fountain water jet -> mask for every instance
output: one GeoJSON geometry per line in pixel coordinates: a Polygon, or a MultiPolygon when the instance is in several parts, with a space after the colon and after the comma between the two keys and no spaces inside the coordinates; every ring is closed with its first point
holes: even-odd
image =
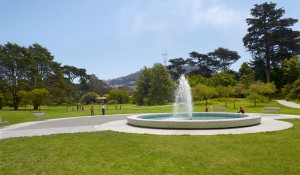
{"type": "Polygon", "coordinates": [[[191,120],[192,118],[193,107],[192,102],[191,89],[189,85],[188,81],[185,77],[183,73],[178,80],[177,83],[177,88],[175,92],[175,102],[173,105],[173,117],[176,118],[187,118],[191,120]]]}

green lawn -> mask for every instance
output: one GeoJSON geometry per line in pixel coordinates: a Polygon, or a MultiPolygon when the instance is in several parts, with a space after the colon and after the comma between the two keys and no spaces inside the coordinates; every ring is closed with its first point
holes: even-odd
{"type": "MultiPolygon", "coordinates": [[[[286,114],[300,115],[300,109],[295,109],[287,107],[281,105],[275,101],[272,101],[264,103],[258,103],[256,107],[254,107],[254,104],[249,102],[244,99],[238,99],[235,109],[233,103],[228,104],[226,112],[237,112],[240,106],[241,106],[245,109],[246,113],[272,113],[279,114],[277,113],[286,114]],[[280,107],[281,111],[263,111],[263,107],[280,107]]],[[[148,113],[161,113],[172,112],[173,108],[172,103],[160,106],[139,106],[131,104],[122,104],[120,109],[120,105],[105,105],[109,108],[106,111],[106,115],[115,114],[125,114],[148,113]]],[[[74,106],[68,105],[68,110],[66,112],[67,106],[42,106],[41,111],[46,113],[46,119],[62,118],[71,117],[82,116],[86,116],[90,115],[89,108],[90,110],[91,105],[86,105],[84,111],[77,111],[75,104],[74,106]],[[72,107],[74,110],[73,112],[72,107]]],[[[10,124],[22,123],[30,121],[41,120],[33,117],[33,113],[38,111],[32,110],[32,107],[27,107],[27,112],[22,106],[18,111],[14,111],[10,108],[4,108],[4,110],[0,111],[0,117],[4,120],[8,120],[10,124]]],[[[194,112],[204,112],[205,101],[195,101],[194,104],[194,112]]],[[[212,99],[207,102],[213,106],[213,107],[224,106],[224,102],[221,102],[216,99],[212,99]]],[[[101,105],[94,105],[95,111],[95,115],[101,115],[101,105]]]]}
{"type": "MultiPolygon", "coordinates": [[[[281,131],[250,134],[206,136],[163,136],[143,134],[133,134],[108,131],[88,133],[62,134],[46,136],[11,138],[0,140],[0,174],[73,174],[156,174],[237,174],[296,174],[300,172],[300,119],[285,120],[292,123],[294,127],[281,131]]],[[[261,103],[255,106],[241,98],[236,104],[236,108],[230,103],[227,109],[228,112],[237,112],[240,106],[244,107],[247,113],[278,113],[300,115],[300,109],[289,108],[281,105],[274,101],[266,103],[261,103]],[[281,111],[264,112],[263,107],[280,107],[281,111]]],[[[106,114],[135,113],[147,113],[172,112],[172,104],[161,106],[139,106],[126,104],[116,110],[114,105],[109,105],[106,114]]],[[[46,119],[89,115],[89,106],[85,106],[85,111],[77,111],[74,105],[75,112],[70,105],[67,112],[65,106],[43,106],[41,111],[47,114],[46,119]]],[[[10,124],[38,120],[33,117],[33,110],[22,110],[16,111],[6,108],[0,112],[0,118],[9,120],[10,124]]],[[[204,112],[204,101],[194,102],[194,112],[204,112]]],[[[217,100],[208,100],[214,107],[225,105],[217,100]]],[[[94,105],[96,115],[100,115],[99,105],[94,105]]]]}
{"type": "Polygon", "coordinates": [[[141,174],[145,175],[150,174],[172,174],[176,175],[191,174],[247,174],[251,175],[256,174],[288,174],[298,174],[300,170],[300,120],[286,120],[293,123],[294,127],[281,131],[251,134],[233,135],[201,136],[164,136],[121,133],[109,131],[89,133],[63,134],[55,135],[5,139],[0,141],[0,174],[73,174],[141,174]]]}

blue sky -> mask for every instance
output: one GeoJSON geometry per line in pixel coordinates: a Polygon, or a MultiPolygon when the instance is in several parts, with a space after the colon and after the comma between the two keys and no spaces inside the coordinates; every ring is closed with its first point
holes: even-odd
{"type": "MultiPolygon", "coordinates": [[[[0,14],[1,18],[0,29],[0,44],[11,42],[23,46],[27,46],[38,43],[45,47],[53,54],[55,61],[64,64],[86,69],[88,74],[94,74],[100,79],[105,80],[127,75],[140,70],[145,66],[152,67],[154,63],[163,63],[162,53],[167,53],[167,60],[180,57],[188,58],[190,52],[195,51],[201,53],[207,53],[213,51],[219,47],[223,47],[236,52],[242,57],[231,68],[237,71],[242,63],[252,58],[243,45],[242,39],[247,32],[247,26],[245,20],[249,15],[254,4],[260,4],[267,1],[255,0],[0,0],[0,14]]],[[[283,8],[287,11],[283,17],[300,19],[300,1],[275,0],[271,2],[277,3],[277,8],[283,8]]],[[[300,31],[299,22],[292,29],[300,31]]]]}

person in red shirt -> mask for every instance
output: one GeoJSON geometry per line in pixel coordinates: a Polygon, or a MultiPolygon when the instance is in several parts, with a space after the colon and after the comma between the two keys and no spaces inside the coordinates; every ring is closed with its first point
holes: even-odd
{"type": "Polygon", "coordinates": [[[240,109],[238,113],[240,113],[244,114],[245,112],[243,108],[241,106],[240,109]]]}

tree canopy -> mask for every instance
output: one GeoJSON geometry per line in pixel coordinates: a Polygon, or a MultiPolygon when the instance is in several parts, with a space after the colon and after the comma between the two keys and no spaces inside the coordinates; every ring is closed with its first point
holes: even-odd
{"type": "Polygon", "coordinates": [[[255,4],[250,13],[251,17],[246,19],[246,21],[249,27],[248,32],[243,39],[244,45],[252,55],[254,60],[262,60],[266,75],[266,82],[272,82],[271,73],[271,69],[276,66],[280,65],[285,58],[289,58],[300,53],[300,31],[293,31],[291,27],[299,20],[291,18],[281,18],[285,12],[285,10],[281,8],[276,9],[276,3],[266,3],[261,4],[255,4]]]}

